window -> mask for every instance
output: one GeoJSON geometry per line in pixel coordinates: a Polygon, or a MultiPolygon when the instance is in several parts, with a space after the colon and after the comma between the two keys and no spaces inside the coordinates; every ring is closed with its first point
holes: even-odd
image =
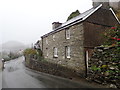
{"type": "Polygon", "coordinates": [[[54,47],[53,49],[54,57],[58,57],[58,49],[54,47]]]}
{"type": "Polygon", "coordinates": [[[66,46],[65,48],[66,54],[66,58],[70,58],[70,47],[66,46]]]}
{"type": "Polygon", "coordinates": [[[66,29],[65,33],[66,31],[66,39],[70,39],[70,29],[68,29],[70,28],[66,29]]]}
{"type": "Polygon", "coordinates": [[[89,53],[90,52],[86,51],[86,62],[87,68],[88,70],[88,65],[89,57],[89,53]]]}
{"type": "Polygon", "coordinates": [[[55,35],[53,35],[53,41],[55,41],[55,35]]]}
{"type": "Polygon", "coordinates": [[[47,52],[47,58],[49,55],[47,50],[47,52]]]}
{"type": "Polygon", "coordinates": [[[46,37],[46,44],[48,44],[48,41],[46,37]]]}

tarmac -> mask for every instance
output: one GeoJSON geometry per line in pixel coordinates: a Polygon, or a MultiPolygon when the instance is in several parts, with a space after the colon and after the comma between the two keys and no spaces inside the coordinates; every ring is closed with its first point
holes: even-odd
{"type": "Polygon", "coordinates": [[[2,69],[1,71],[2,67],[2,62],[0,60],[0,90],[2,89],[2,69]]]}
{"type": "Polygon", "coordinates": [[[0,59],[0,71],[2,68],[2,61],[0,59]]]}

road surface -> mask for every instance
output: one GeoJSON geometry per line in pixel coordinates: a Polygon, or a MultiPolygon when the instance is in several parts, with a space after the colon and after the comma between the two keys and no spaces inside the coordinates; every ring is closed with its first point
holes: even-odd
{"type": "Polygon", "coordinates": [[[0,90],[2,89],[2,71],[0,69],[0,90]]]}
{"type": "Polygon", "coordinates": [[[2,62],[0,57],[0,90],[2,89],[2,62]]]}
{"type": "Polygon", "coordinates": [[[89,85],[84,84],[83,82],[79,83],[78,82],[74,82],[70,80],[59,77],[58,77],[51,75],[47,74],[34,71],[29,69],[24,66],[24,57],[20,57],[20,58],[13,60],[10,61],[5,63],[5,68],[2,74],[2,88],[77,88],[75,87],[84,88],[91,88],[91,86],[89,85]]]}

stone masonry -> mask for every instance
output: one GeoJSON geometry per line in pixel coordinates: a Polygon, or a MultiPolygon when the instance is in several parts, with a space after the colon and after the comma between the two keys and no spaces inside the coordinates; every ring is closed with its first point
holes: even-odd
{"type": "MultiPolygon", "coordinates": [[[[60,26],[56,27],[57,26],[53,26],[53,31],[41,37],[42,38],[41,43],[41,48],[43,52],[44,57],[47,61],[61,65],[69,68],[74,69],[79,73],[84,76],[86,75],[88,67],[88,62],[90,57],[91,57],[94,47],[101,45],[104,41],[104,39],[102,35],[105,30],[120,23],[114,14],[112,10],[105,7],[105,2],[104,5],[100,5],[96,7],[94,7],[74,18],[62,24],[60,22],[60,26]],[[68,59],[66,56],[66,46],[69,47],[70,47],[70,56],[68,59]],[[70,38],[68,39],[66,39],[66,31],[69,30],[70,34],[70,38]],[[57,57],[54,57],[54,49],[57,48],[57,57]]],[[[59,22],[54,22],[53,25],[54,25],[57,23],[58,26],[59,22]]]]}
{"type": "Polygon", "coordinates": [[[52,62],[60,64],[63,66],[67,66],[68,67],[73,68],[79,72],[79,70],[83,71],[84,73],[85,67],[84,56],[83,41],[83,23],[79,24],[72,26],[68,28],[66,28],[70,30],[70,39],[66,39],[65,36],[65,29],[58,32],[52,35],[46,36],[48,37],[43,38],[43,49],[44,53],[43,53],[45,58],[49,58],[49,61],[52,62]],[[71,58],[67,59],[69,58],[66,58],[65,53],[65,47],[68,46],[71,48],[71,54],[70,52],[71,58]],[[56,47],[58,48],[58,58],[54,58],[53,55],[53,48],[56,47]]]}

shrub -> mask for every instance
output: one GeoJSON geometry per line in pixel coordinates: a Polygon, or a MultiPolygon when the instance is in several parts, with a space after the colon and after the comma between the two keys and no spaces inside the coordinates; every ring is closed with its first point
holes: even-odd
{"type": "Polygon", "coordinates": [[[119,89],[120,87],[120,82],[119,84],[120,78],[120,26],[114,26],[116,27],[112,27],[104,33],[106,40],[104,44],[105,45],[102,45],[98,47],[95,48],[92,58],[90,60],[90,64],[89,62],[90,68],[89,73],[93,80],[97,79],[98,80],[102,82],[103,83],[110,83],[115,84],[119,89]]]}
{"type": "Polygon", "coordinates": [[[79,15],[80,13],[77,9],[76,11],[71,13],[69,17],[68,16],[67,21],[79,15]]]}
{"type": "Polygon", "coordinates": [[[37,60],[41,60],[43,56],[42,53],[42,51],[41,50],[37,50],[32,48],[27,48],[29,49],[24,50],[23,55],[24,53],[25,58],[29,57],[30,58],[28,59],[33,58],[37,60]]]}

